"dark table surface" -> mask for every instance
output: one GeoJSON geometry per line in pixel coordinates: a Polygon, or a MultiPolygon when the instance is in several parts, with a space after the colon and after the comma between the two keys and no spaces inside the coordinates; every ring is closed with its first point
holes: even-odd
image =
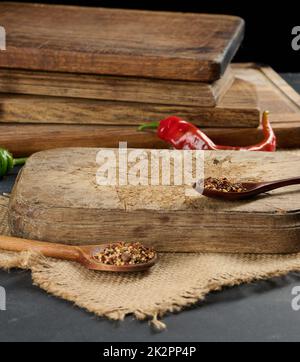
{"type": "MultiPolygon", "coordinates": [[[[138,341],[153,342],[180,341],[184,342],[217,341],[300,341],[300,312],[293,311],[291,304],[293,298],[292,289],[300,284],[300,273],[293,273],[285,277],[273,279],[227,289],[221,292],[210,294],[204,302],[179,314],[166,316],[165,321],[168,326],[168,330],[161,333],[156,333],[151,330],[146,322],[140,322],[131,317],[126,318],[124,322],[116,323],[97,317],[82,310],[67,302],[48,295],[37,287],[33,286],[31,282],[30,271],[13,270],[8,273],[0,270],[0,285],[6,289],[7,297],[7,311],[0,311],[0,341],[110,341],[138,341]]],[[[10,191],[15,179],[16,169],[13,174],[0,183],[0,193],[10,191]]],[[[285,74],[284,78],[300,92],[300,74],[285,74]]]]}

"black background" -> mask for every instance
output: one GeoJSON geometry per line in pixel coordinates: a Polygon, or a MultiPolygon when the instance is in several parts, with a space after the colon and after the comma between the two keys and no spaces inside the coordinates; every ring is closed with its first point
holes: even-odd
{"type": "MultiPolygon", "coordinates": [[[[222,0],[200,0],[196,1],[184,0],[180,2],[162,0],[158,2],[152,1],[116,1],[112,0],[108,1],[88,0],[90,1],[35,1],[42,3],[64,4],[71,5],[94,6],[141,9],[174,11],[218,13],[237,15],[243,17],[246,21],[246,35],[245,40],[234,61],[246,61],[263,63],[271,65],[278,71],[285,72],[300,72],[300,51],[294,51],[291,46],[291,42],[293,38],[291,33],[294,26],[300,26],[300,11],[296,1],[289,0],[277,2],[273,2],[266,0],[242,0],[238,1],[222,0]]],[[[19,0],[19,2],[35,2],[31,1],[19,0]]]]}

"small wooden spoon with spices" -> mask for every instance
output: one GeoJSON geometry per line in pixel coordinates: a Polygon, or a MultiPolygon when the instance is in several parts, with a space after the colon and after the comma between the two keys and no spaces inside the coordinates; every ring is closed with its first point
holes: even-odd
{"type": "Polygon", "coordinates": [[[210,198],[221,199],[231,201],[235,201],[244,199],[248,199],[256,196],[262,193],[264,193],[280,188],[300,184],[300,177],[281,180],[269,182],[256,182],[230,183],[226,178],[222,179],[215,179],[209,178],[204,181],[204,190],[203,187],[203,181],[194,184],[194,189],[205,196],[210,198]]]}
{"type": "Polygon", "coordinates": [[[145,263],[120,265],[120,266],[102,263],[97,260],[97,256],[107,248],[118,244],[109,244],[85,246],[72,246],[24,239],[0,235],[0,249],[16,252],[31,251],[39,253],[47,257],[77,262],[79,263],[88,269],[100,271],[119,272],[133,272],[144,271],[152,267],[157,261],[157,254],[151,249],[144,248],[150,251],[153,256],[150,260],[145,263]]]}

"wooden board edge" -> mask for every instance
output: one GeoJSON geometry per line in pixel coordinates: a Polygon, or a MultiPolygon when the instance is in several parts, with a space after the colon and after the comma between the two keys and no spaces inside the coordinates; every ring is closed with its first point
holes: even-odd
{"type": "Polygon", "coordinates": [[[287,83],[273,68],[266,66],[265,66],[258,67],[262,73],[283,93],[294,105],[298,107],[298,108],[300,112],[300,94],[287,83]]]}
{"type": "Polygon", "coordinates": [[[245,29],[246,27],[245,20],[240,17],[237,17],[240,21],[239,27],[237,28],[235,33],[232,39],[231,44],[228,45],[227,49],[224,54],[225,58],[223,63],[222,65],[221,61],[219,62],[220,66],[220,71],[219,71],[221,75],[222,76],[231,62],[235,55],[239,49],[244,39],[245,35],[245,29]]]}
{"type": "Polygon", "coordinates": [[[235,69],[255,69],[261,72],[276,88],[281,93],[296,106],[300,110],[300,94],[286,81],[271,67],[267,65],[263,64],[256,63],[250,62],[244,63],[233,63],[231,66],[234,72],[235,69]]]}
{"type": "Polygon", "coordinates": [[[35,96],[62,97],[106,101],[131,102],[153,104],[199,107],[215,107],[224,95],[229,91],[235,79],[233,70],[229,66],[222,78],[213,83],[174,81],[130,77],[125,77],[93,75],[25,70],[17,69],[0,68],[0,94],[29,95],[35,96]],[[145,89],[145,93],[140,100],[134,96],[134,91],[137,87],[141,87],[145,89]],[[69,94],[66,96],[61,87],[61,82],[64,86],[68,82],[73,85],[68,90],[69,94]],[[165,97],[166,89],[174,88],[174,94],[168,92],[168,98],[165,97]],[[93,92],[84,93],[89,84],[92,86],[93,92]],[[115,90],[115,97],[112,90],[108,92],[104,89],[108,86],[115,90]],[[184,91],[186,96],[182,100],[178,95],[184,91]],[[97,81],[100,84],[98,90],[94,88],[97,81]],[[154,95],[149,96],[149,88],[154,95]],[[85,86],[80,88],[81,81],[85,86]],[[78,92],[79,88],[81,91],[80,96],[78,92]],[[45,80],[45,85],[42,84],[43,80],[45,80]],[[160,98],[160,94],[165,94],[160,98]],[[202,95],[198,95],[201,91],[202,95]]]}
{"type": "Polygon", "coordinates": [[[201,107],[177,106],[128,102],[101,101],[95,100],[61,97],[6,94],[2,93],[0,97],[1,115],[0,124],[46,124],[93,125],[120,126],[137,126],[143,123],[150,122],[159,121],[171,115],[176,115],[186,120],[204,128],[244,128],[249,129],[258,127],[260,120],[260,110],[258,106],[253,103],[253,108],[247,108],[244,104],[238,108],[232,107],[225,102],[221,105],[213,108],[209,107],[201,107]],[[98,116],[102,113],[102,119],[98,116]]]}
{"type": "MultiPolygon", "coordinates": [[[[84,69],[86,73],[90,73],[133,76],[139,71],[139,76],[144,76],[148,78],[154,78],[184,80],[211,82],[218,80],[222,75],[238,49],[243,39],[244,33],[244,20],[237,16],[231,15],[203,14],[211,17],[218,16],[224,19],[235,19],[236,25],[230,41],[225,43],[225,48],[217,59],[206,59],[206,55],[203,61],[190,56],[184,57],[177,57],[172,54],[165,54],[161,59],[161,63],[165,63],[166,67],[160,69],[160,59],[156,56],[148,56],[146,65],[140,66],[139,62],[132,63],[132,57],[124,53],[117,63],[112,55],[104,52],[98,61],[95,56],[91,61],[86,61],[79,53],[75,54],[79,61],[81,60],[81,65],[76,64],[72,66],[72,60],[74,59],[74,53],[61,49],[56,49],[56,58],[52,60],[51,64],[46,67],[43,60],[47,57],[51,59],[52,54],[46,49],[41,48],[37,50],[29,47],[23,49],[23,53],[26,52],[27,56],[31,55],[31,69],[38,70],[43,67],[47,70],[51,71],[56,66],[57,70],[68,72],[73,70],[80,72],[84,69]],[[122,61],[127,64],[127,70],[121,74],[119,68],[122,61]],[[184,66],[179,73],[174,70],[183,65],[184,66]],[[57,62],[60,57],[66,61],[57,62]],[[110,67],[115,61],[115,67],[110,67]],[[168,69],[172,64],[174,69],[168,69]]],[[[24,63],[24,54],[19,54],[18,48],[13,48],[9,55],[9,59],[4,59],[0,58],[0,63],[5,67],[12,68],[11,61],[15,61],[14,67],[25,68],[24,63]]],[[[122,11],[136,13],[137,16],[144,14],[155,14],[155,12],[150,10],[120,9],[113,9],[101,8],[113,12],[122,11]]],[[[26,6],[44,7],[51,6],[55,9],[58,7],[62,9],[68,7],[75,10],[77,6],[61,5],[37,4],[27,4],[19,3],[19,5],[26,6]]],[[[18,3],[3,2],[1,6],[11,6],[18,5],[18,3]]],[[[161,11],[160,15],[167,14],[174,17],[174,13],[165,11],[161,11]]],[[[200,15],[196,13],[182,12],[181,14],[200,15]]],[[[81,11],[83,12],[89,9],[88,7],[81,7],[81,11]]]]}
{"type": "MultiPolygon", "coordinates": [[[[165,220],[172,217],[170,213],[162,213],[156,217],[152,210],[147,213],[142,212],[142,217],[140,211],[126,214],[127,212],[123,211],[122,220],[133,217],[136,221],[137,213],[141,218],[141,226],[144,219],[151,220],[151,228],[155,227],[159,232],[161,238],[154,237],[153,233],[146,227],[139,228],[134,226],[127,229],[123,236],[127,242],[139,241],[152,246],[159,252],[181,252],[186,253],[203,252],[226,253],[279,254],[283,254],[300,252],[300,246],[299,242],[300,234],[300,224],[295,225],[295,214],[291,215],[288,214],[284,215],[285,220],[289,222],[290,226],[279,226],[271,228],[265,227],[233,228],[225,229],[228,235],[224,243],[220,242],[222,234],[224,236],[224,227],[207,228],[203,234],[203,239],[195,235],[191,236],[189,245],[181,241],[176,237],[170,242],[165,242],[165,240],[170,240],[173,228],[171,223],[159,222],[158,218],[165,220]],[[269,234],[274,232],[276,237],[270,239],[269,234]],[[261,235],[266,235],[266,238],[262,238],[261,235]]],[[[78,229],[78,233],[68,236],[69,223],[65,224],[60,223],[60,233],[57,232],[56,224],[47,220],[35,219],[21,212],[17,212],[14,203],[13,199],[9,209],[9,225],[11,233],[14,236],[33,239],[50,242],[56,242],[73,245],[100,244],[119,241],[121,237],[120,234],[111,234],[111,227],[114,223],[113,219],[108,223],[104,221],[104,225],[95,226],[94,232],[99,229],[98,236],[95,241],[95,236],[87,236],[83,234],[82,229],[78,229]],[[48,236],[45,241],[39,236],[44,234],[47,229],[48,236]]],[[[102,210],[104,211],[98,215],[98,219],[101,220],[102,215],[109,216],[113,211],[102,210]]],[[[76,224],[72,225],[76,230],[76,224]]],[[[204,226],[200,229],[204,231],[204,226]]]]}
{"type": "MultiPolygon", "coordinates": [[[[221,79],[217,81],[212,85],[210,86],[213,96],[214,101],[212,105],[211,104],[212,107],[216,107],[223,99],[227,92],[229,91],[233,84],[235,80],[235,75],[230,65],[228,68],[221,79]]],[[[207,106],[210,106],[209,103],[207,106]]]]}

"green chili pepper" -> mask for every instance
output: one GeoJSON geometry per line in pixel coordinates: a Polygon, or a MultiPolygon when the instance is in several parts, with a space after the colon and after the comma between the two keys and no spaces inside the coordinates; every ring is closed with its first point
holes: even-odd
{"type": "Polygon", "coordinates": [[[26,164],[25,163],[27,159],[28,158],[22,158],[14,159],[12,154],[8,151],[4,149],[0,148],[0,177],[2,177],[6,175],[14,166],[26,164]]]}

